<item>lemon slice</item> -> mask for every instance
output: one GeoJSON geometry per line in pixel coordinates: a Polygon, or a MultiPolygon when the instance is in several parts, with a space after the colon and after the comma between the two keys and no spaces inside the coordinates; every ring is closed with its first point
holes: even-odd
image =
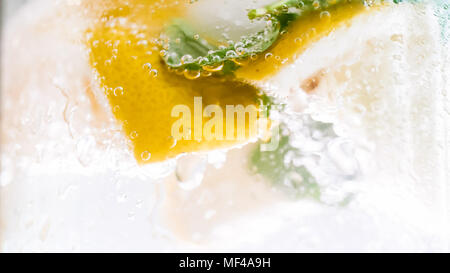
{"type": "Polygon", "coordinates": [[[325,10],[318,10],[305,17],[300,18],[291,23],[287,30],[270,50],[257,59],[252,61],[241,69],[236,72],[237,77],[254,82],[258,82],[263,81],[275,75],[285,66],[293,63],[298,57],[304,51],[315,42],[326,36],[339,27],[350,24],[352,18],[362,13],[371,11],[373,7],[369,8],[364,5],[362,1],[354,1],[331,7],[325,10]]]}
{"type": "MultiPolygon", "coordinates": [[[[212,105],[220,106],[225,120],[227,105],[248,107],[253,105],[257,110],[258,100],[258,90],[250,85],[229,79],[209,77],[193,80],[188,78],[197,78],[199,75],[179,75],[169,70],[161,61],[157,39],[165,21],[174,16],[180,16],[184,5],[174,1],[165,1],[164,5],[147,1],[132,1],[131,5],[116,3],[111,5],[103,12],[103,16],[89,31],[88,45],[90,50],[90,61],[98,76],[101,85],[108,99],[115,117],[123,124],[123,128],[132,143],[135,157],[139,163],[162,161],[182,153],[207,150],[229,146],[244,142],[256,134],[248,131],[250,123],[249,118],[243,123],[233,122],[234,136],[245,128],[246,139],[206,139],[205,134],[200,137],[194,136],[199,129],[193,121],[200,120],[203,125],[211,118],[205,118],[203,113],[207,106],[212,105]],[[172,131],[173,126],[181,118],[171,113],[176,106],[185,106],[190,110],[187,127],[181,129],[188,131],[189,139],[178,139],[173,136],[172,131]],[[193,102],[200,100],[202,104],[198,112],[193,102]]],[[[226,122],[222,122],[223,132],[227,131],[226,122]]],[[[213,128],[214,132],[220,128],[213,128]]]]}

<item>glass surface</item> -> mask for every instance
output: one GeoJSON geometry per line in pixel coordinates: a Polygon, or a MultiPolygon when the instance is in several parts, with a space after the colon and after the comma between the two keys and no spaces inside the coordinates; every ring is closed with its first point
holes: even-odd
{"type": "MultiPolygon", "coordinates": [[[[355,3],[316,11],[295,20],[270,48],[244,60],[235,57],[238,68],[230,79],[211,68],[209,72],[173,71],[164,62],[164,54],[171,51],[158,38],[171,17],[182,17],[196,32],[193,43],[204,38],[211,44],[223,45],[266,28],[264,21],[249,22],[248,9],[262,7],[275,1],[204,0],[156,5],[157,1],[92,1],[2,0],[0,227],[0,251],[305,251],[399,251],[448,252],[450,247],[450,166],[449,5],[447,1],[405,1],[399,4],[355,3]],[[176,140],[166,132],[172,127],[170,111],[181,103],[191,107],[194,121],[195,98],[201,97],[203,105],[219,105],[225,111],[225,105],[256,105],[260,114],[265,111],[257,104],[270,97],[268,117],[272,126],[238,141],[176,140]],[[266,145],[275,141],[275,148],[266,145]]],[[[253,125],[245,122],[240,128],[248,129],[253,125]]],[[[195,123],[188,133],[196,134],[195,123]]]]}

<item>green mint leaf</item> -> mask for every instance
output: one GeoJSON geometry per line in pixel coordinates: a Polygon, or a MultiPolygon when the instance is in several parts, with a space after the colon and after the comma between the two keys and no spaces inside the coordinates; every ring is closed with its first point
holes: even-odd
{"type": "MultiPolygon", "coordinates": [[[[274,17],[262,18],[267,21],[264,29],[258,32],[242,37],[240,41],[234,42],[227,46],[217,47],[209,43],[204,39],[198,36],[188,23],[180,19],[176,19],[165,29],[161,35],[162,45],[164,49],[162,56],[164,61],[170,68],[179,70],[200,71],[219,72],[223,74],[228,74],[233,72],[241,66],[241,61],[250,58],[265,51],[271,47],[279,37],[280,33],[287,25],[291,21],[295,20],[299,14],[292,13],[288,10],[280,11],[274,17]]],[[[257,16],[252,15],[253,11],[250,11],[249,18],[254,19],[262,19],[257,16]]]]}
{"type": "Polygon", "coordinates": [[[255,173],[261,175],[274,185],[282,189],[295,198],[311,198],[319,201],[321,196],[321,189],[315,179],[305,166],[296,166],[291,162],[285,162],[287,157],[292,155],[296,156],[301,156],[301,152],[297,149],[291,146],[289,140],[289,136],[281,136],[279,140],[279,147],[274,151],[261,151],[259,144],[257,147],[250,155],[250,170],[255,173]]]}
{"type": "Polygon", "coordinates": [[[163,51],[163,58],[167,65],[173,68],[181,67],[183,64],[193,70],[199,69],[202,67],[196,67],[193,60],[203,56],[207,56],[209,51],[217,49],[202,38],[197,36],[194,30],[182,19],[175,19],[169,26],[165,28],[164,33],[161,38],[166,41],[166,45],[167,51],[163,51]]]}
{"type": "Polygon", "coordinates": [[[276,20],[268,21],[267,25],[264,30],[244,37],[238,42],[225,47],[217,47],[212,45],[202,38],[195,34],[188,24],[180,19],[175,19],[173,23],[166,28],[161,36],[164,45],[163,47],[165,51],[163,55],[163,59],[169,67],[173,69],[204,70],[212,72],[220,72],[224,74],[230,73],[237,69],[240,65],[239,60],[245,59],[262,52],[268,49],[278,38],[280,31],[280,22],[276,20]]]}

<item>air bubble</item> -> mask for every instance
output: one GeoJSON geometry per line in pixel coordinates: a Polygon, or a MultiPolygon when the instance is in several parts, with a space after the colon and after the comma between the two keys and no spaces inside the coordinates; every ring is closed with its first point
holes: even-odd
{"type": "Polygon", "coordinates": [[[319,9],[320,8],[320,4],[318,0],[315,0],[312,5],[313,5],[314,10],[315,9],[319,9]]]}
{"type": "Polygon", "coordinates": [[[152,66],[150,63],[145,63],[143,66],[144,70],[145,69],[151,70],[152,66]]]}
{"type": "Polygon", "coordinates": [[[246,49],[242,47],[238,47],[237,49],[236,47],[236,53],[241,56],[242,55],[246,53],[246,49]]]}
{"type": "Polygon", "coordinates": [[[171,136],[168,138],[170,138],[172,142],[172,146],[171,144],[170,149],[173,149],[177,144],[177,139],[171,136]]]}
{"type": "Polygon", "coordinates": [[[137,45],[140,46],[148,46],[148,41],[146,40],[141,40],[137,42],[137,45]]]}
{"type": "Polygon", "coordinates": [[[212,72],[203,70],[201,73],[201,76],[204,77],[208,77],[212,75],[212,72]]]}
{"type": "Polygon", "coordinates": [[[185,55],[183,56],[182,56],[181,60],[181,64],[185,64],[192,63],[194,60],[192,56],[190,55],[185,55]]]}
{"type": "Polygon", "coordinates": [[[190,80],[198,79],[199,78],[201,74],[200,70],[192,70],[186,69],[184,72],[185,79],[186,78],[190,80]]]}
{"type": "Polygon", "coordinates": [[[248,64],[249,63],[249,59],[247,58],[235,58],[237,59],[232,59],[234,63],[235,63],[240,66],[244,66],[248,64]]]}
{"type": "Polygon", "coordinates": [[[130,138],[134,140],[135,139],[138,137],[138,133],[135,131],[134,131],[130,133],[130,138]]]}
{"type": "Polygon", "coordinates": [[[238,55],[234,50],[230,50],[226,52],[226,57],[230,58],[234,58],[238,57],[238,55]]]}
{"type": "Polygon", "coordinates": [[[116,96],[120,96],[124,94],[124,91],[122,87],[118,87],[114,89],[114,95],[116,96]]]}
{"type": "Polygon", "coordinates": [[[221,71],[223,68],[224,64],[222,62],[221,64],[215,65],[208,65],[201,67],[205,70],[210,72],[214,72],[221,71]]]}
{"type": "Polygon", "coordinates": [[[327,11],[322,11],[320,14],[320,18],[323,19],[327,20],[331,18],[331,14],[327,11]]]}
{"type": "Polygon", "coordinates": [[[209,61],[209,59],[205,57],[200,57],[198,61],[201,66],[202,64],[202,66],[207,64],[209,61]]]}
{"type": "Polygon", "coordinates": [[[237,42],[234,46],[235,49],[237,50],[239,48],[244,46],[245,45],[241,42],[237,42]]]}
{"type": "Polygon", "coordinates": [[[143,161],[147,161],[151,159],[151,153],[147,151],[145,151],[141,153],[141,158],[143,161]]]}
{"type": "Polygon", "coordinates": [[[152,76],[154,78],[158,76],[158,71],[156,69],[152,69],[150,72],[150,76],[152,76]]]}
{"type": "Polygon", "coordinates": [[[111,88],[107,88],[105,87],[104,91],[107,96],[111,95],[113,93],[113,89],[111,88]]]}

